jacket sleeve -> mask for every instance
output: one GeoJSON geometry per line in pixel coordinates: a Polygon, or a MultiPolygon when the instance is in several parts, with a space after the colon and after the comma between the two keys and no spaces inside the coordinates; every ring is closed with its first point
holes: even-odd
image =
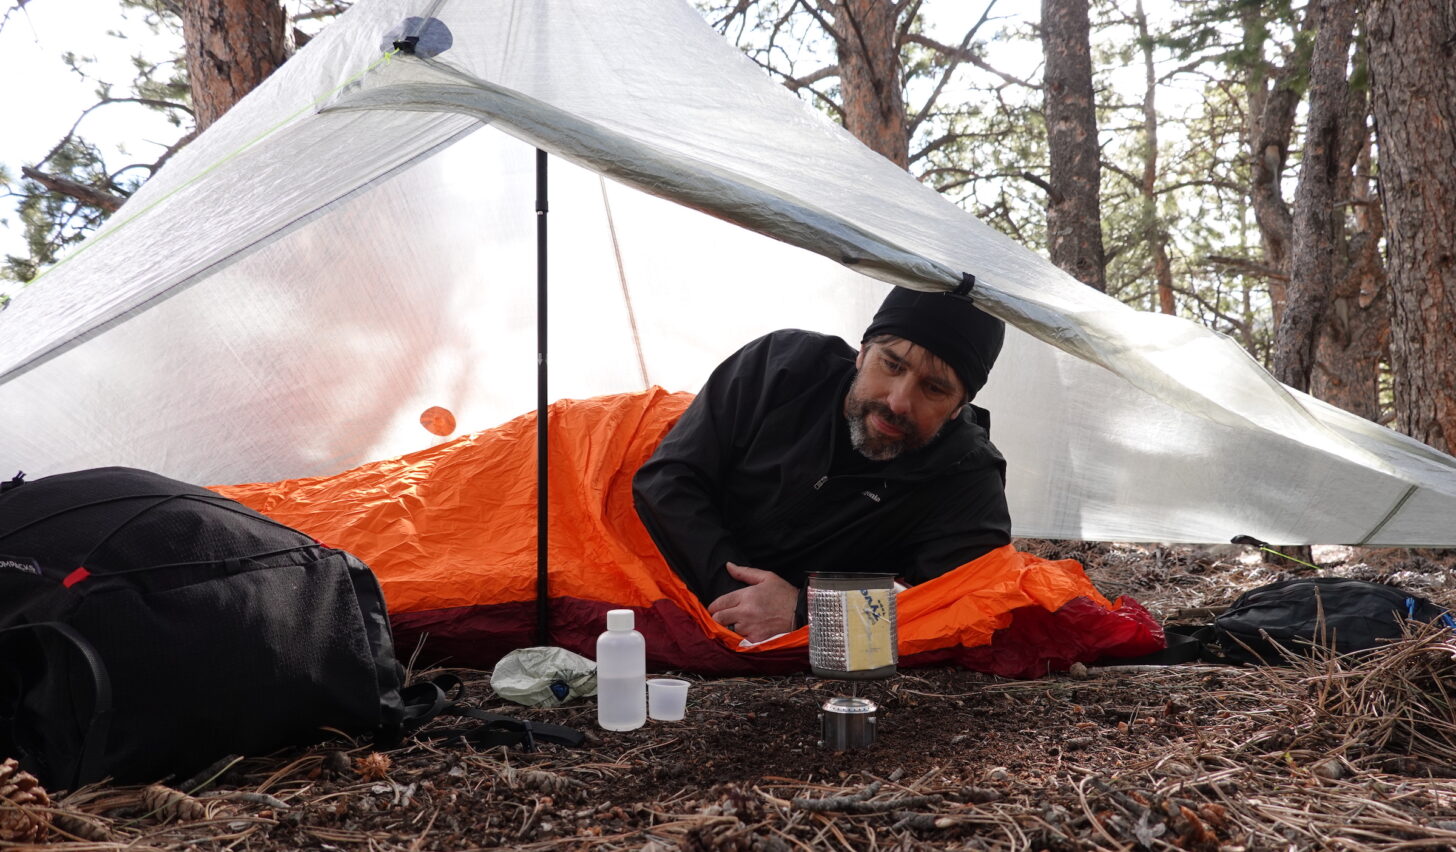
{"type": "Polygon", "coordinates": [[[632,480],[636,511],[667,562],[704,604],[745,585],[726,574],[726,561],[752,566],[750,556],[743,552],[726,525],[721,503],[725,482],[743,446],[749,441],[756,423],[761,422],[773,379],[770,371],[773,335],[749,343],[717,367],[695,399],[632,480]]]}

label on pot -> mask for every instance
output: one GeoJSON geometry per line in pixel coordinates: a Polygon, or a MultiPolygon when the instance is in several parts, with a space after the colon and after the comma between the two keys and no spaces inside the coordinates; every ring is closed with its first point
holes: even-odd
{"type": "Polygon", "coordinates": [[[812,665],[823,669],[849,672],[873,670],[897,663],[897,632],[895,628],[895,591],[891,588],[873,589],[825,590],[810,586],[811,632],[810,652],[812,665]]]}
{"type": "Polygon", "coordinates": [[[847,646],[847,669],[852,671],[878,668],[895,662],[895,638],[890,615],[894,597],[893,589],[856,590],[846,595],[844,600],[847,646]]]}

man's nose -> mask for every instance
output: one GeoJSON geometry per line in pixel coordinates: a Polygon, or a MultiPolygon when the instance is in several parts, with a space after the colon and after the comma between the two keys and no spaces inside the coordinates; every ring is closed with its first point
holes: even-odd
{"type": "Polygon", "coordinates": [[[912,395],[913,391],[912,383],[902,377],[891,384],[886,400],[886,403],[895,414],[904,414],[910,411],[913,401],[912,395]]]}

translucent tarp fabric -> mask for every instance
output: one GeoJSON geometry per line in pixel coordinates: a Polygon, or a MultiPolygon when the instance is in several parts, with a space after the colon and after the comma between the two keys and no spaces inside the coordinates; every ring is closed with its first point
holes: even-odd
{"type": "Polygon", "coordinates": [[[482,2],[362,0],[174,159],[94,237],[0,313],[0,464],[40,474],[112,463],[147,468],[191,481],[236,482],[324,474],[429,446],[417,415],[434,404],[453,410],[465,431],[483,429],[531,408],[534,383],[535,188],[532,145],[550,152],[551,398],[584,397],[657,385],[693,391],[716,362],[746,340],[776,327],[801,326],[855,338],[888,282],[925,289],[949,287],[971,272],[981,304],[1016,328],[980,402],[993,411],[993,436],[1009,460],[1009,496],[1017,535],[1117,540],[1223,541],[1242,533],[1281,543],[1456,544],[1456,459],[1283,388],[1230,341],[1187,321],[1133,310],[1082,285],[916,182],[768,79],[679,0],[621,0],[608,12],[589,0],[482,2]],[[408,17],[431,15],[450,28],[454,46],[431,59],[385,54],[384,36],[408,17]]]}
{"type": "MultiPolygon", "coordinates": [[[[535,414],[430,449],[330,476],[217,488],[222,493],[367,562],[380,578],[400,647],[412,647],[420,634],[428,635],[427,654],[460,665],[489,665],[508,651],[537,643],[535,414]]],[[[743,650],[738,636],[717,623],[663,561],[633,509],[630,479],[691,399],[655,388],[642,392],[554,403],[548,415],[552,467],[548,484],[550,643],[591,657],[608,608],[633,607],[653,668],[718,673],[807,670],[807,627],[743,650]]],[[[1044,561],[1008,546],[899,595],[899,649],[905,666],[951,663],[1007,676],[1032,677],[1108,656],[1136,656],[1162,648],[1162,631],[1141,606],[1128,598],[1110,602],[1092,586],[1075,560],[1044,561]]]]}

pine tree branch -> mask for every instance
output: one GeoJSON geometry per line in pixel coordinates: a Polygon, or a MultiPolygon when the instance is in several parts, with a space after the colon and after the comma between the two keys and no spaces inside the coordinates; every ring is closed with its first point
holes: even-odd
{"type": "Polygon", "coordinates": [[[909,160],[912,164],[929,156],[944,147],[959,139],[963,138],[963,134],[955,132],[948,132],[928,142],[916,152],[910,156],[909,160]]]}
{"type": "Polygon", "coordinates": [[[993,67],[973,51],[966,48],[959,49],[946,45],[920,33],[910,33],[905,37],[906,42],[923,45],[947,57],[971,64],[1012,84],[1039,91],[1042,85],[1033,83],[1003,72],[993,67]]]}
{"type": "MultiPolygon", "coordinates": [[[[969,46],[976,33],[988,19],[996,0],[990,0],[979,19],[965,35],[958,49],[953,53],[934,89],[923,105],[917,112],[908,129],[908,136],[913,138],[918,128],[927,116],[931,114],[935,103],[951,77],[962,61],[961,56],[969,53],[969,46]]],[[[908,32],[903,34],[908,37],[908,32]]]]}
{"type": "Polygon", "coordinates": [[[1267,266],[1242,258],[1219,255],[1208,255],[1203,259],[1207,264],[1224,266],[1241,272],[1258,276],[1275,281],[1289,281],[1289,276],[1267,266]]]}
{"type": "MultiPolygon", "coordinates": [[[[1251,333],[1249,322],[1242,318],[1230,314],[1218,307],[1216,303],[1210,300],[1196,288],[1175,287],[1175,291],[1182,299],[1196,303],[1203,311],[1222,321],[1245,337],[1251,333]]],[[[1151,293],[1141,294],[1141,298],[1147,298],[1151,293]]],[[[1253,355],[1251,347],[1246,345],[1245,348],[1253,355]]]]}
{"type": "Polygon", "coordinates": [[[808,75],[801,77],[795,77],[779,72],[773,72],[783,78],[784,85],[792,91],[796,92],[800,89],[809,88],[812,93],[812,85],[824,79],[839,76],[839,67],[836,63],[817,70],[808,75]]]}
{"type": "Polygon", "coordinates": [[[739,0],[732,8],[728,10],[717,20],[713,22],[713,26],[721,32],[726,32],[726,29],[735,19],[746,16],[747,11],[754,5],[755,0],[739,0]]]}
{"type": "MultiPolygon", "coordinates": [[[[337,2],[326,6],[300,12],[291,16],[294,22],[312,20],[341,15],[351,7],[352,3],[337,2]]],[[[739,5],[745,8],[751,4],[752,0],[742,0],[739,5]]]]}
{"type": "Polygon", "coordinates": [[[2,31],[12,14],[23,9],[28,4],[29,0],[15,0],[12,6],[6,9],[3,17],[0,17],[0,31],[2,31]]]}
{"type": "Polygon", "coordinates": [[[1019,176],[1023,179],[1043,189],[1048,195],[1049,203],[1054,204],[1059,204],[1064,200],[1061,194],[1045,179],[1033,173],[1023,171],[1019,176]]]}
{"type": "Polygon", "coordinates": [[[167,148],[159,158],[150,167],[152,173],[154,174],[176,153],[196,138],[201,133],[199,129],[195,128],[180,138],[167,148]]]}
{"type": "Polygon", "coordinates": [[[806,90],[823,102],[843,121],[843,108],[828,95],[816,89],[813,84],[825,79],[837,76],[839,72],[837,65],[828,66],[803,77],[792,77],[774,66],[763,61],[753,54],[744,54],[753,62],[772,76],[782,79],[784,86],[792,91],[806,90]]]}
{"type": "Polygon", "coordinates": [[[136,103],[163,109],[176,109],[183,110],[192,116],[193,112],[190,107],[182,103],[146,98],[114,98],[107,96],[84,110],[61,139],[36,165],[40,166],[46,164],[54,157],[74,138],[81,123],[92,112],[104,106],[116,103],[136,103]]]}
{"type": "Polygon", "coordinates": [[[796,4],[803,7],[816,21],[825,33],[835,41],[837,48],[843,48],[845,44],[845,38],[835,30],[833,25],[819,10],[814,8],[807,0],[796,0],[796,4]]]}
{"type": "Polygon", "coordinates": [[[88,185],[40,171],[30,166],[23,166],[21,170],[23,176],[40,184],[50,191],[76,199],[85,205],[101,209],[108,213],[114,213],[125,200],[122,196],[112,194],[88,185]]]}

